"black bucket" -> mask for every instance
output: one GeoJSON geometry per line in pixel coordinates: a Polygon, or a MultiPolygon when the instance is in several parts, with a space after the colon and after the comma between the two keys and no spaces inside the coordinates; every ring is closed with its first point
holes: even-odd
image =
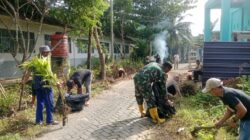
{"type": "Polygon", "coordinates": [[[79,111],[83,109],[83,104],[84,106],[85,102],[89,100],[89,93],[85,93],[87,94],[72,94],[65,97],[66,104],[70,107],[71,107],[71,110],[74,111],[79,111]]]}

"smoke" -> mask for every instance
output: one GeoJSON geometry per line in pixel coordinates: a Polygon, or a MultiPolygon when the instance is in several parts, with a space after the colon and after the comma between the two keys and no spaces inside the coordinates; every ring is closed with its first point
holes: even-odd
{"type": "Polygon", "coordinates": [[[170,23],[168,18],[164,20],[163,20],[155,25],[153,27],[157,29],[164,30],[171,27],[171,23],[170,23]]]}
{"type": "Polygon", "coordinates": [[[161,61],[162,63],[164,59],[167,59],[169,54],[168,53],[168,49],[166,40],[167,32],[168,31],[164,31],[160,33],[156,35],[156,36],[153,42],[154,50],[156,53],[157,55],[158,53],[161,59],[161,61]]]}

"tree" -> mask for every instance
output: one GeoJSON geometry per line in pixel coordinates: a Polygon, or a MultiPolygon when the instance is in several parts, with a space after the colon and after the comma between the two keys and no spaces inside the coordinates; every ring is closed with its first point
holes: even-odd
{"type": "Polygon", "coordinates": [[[115,1],[114,2],[114,10],[115,23],[117,30],[115,31],[119,31],[119,37],[121,37],[121,41],[122,41],[120,50],[121,58],[124,58],[124,54],[123,51],[124,53],[125,37],[125,26],[129,21],[128,19],[127,21],[128,14],[131,13],[132,9],[132,0],[127,0],[119,1],[121,0],[117,0],[115,1]]]}
{"type": "MultiPolygon", "coordinates": [[[[130,17],[132,13],[133,3],[133,1],[131,0],[122,0],[124,1],[117,0],[113,0],[113,18],[111,16],[112,12],[111,11],[111,5],[109,9],[104,12],[104,16],[101,17],[101,21],[103,34],[107,36],[111,36],[111,28],[113,27],[113,31],[113,35],[121,39],[122,43],[121,47],[119,49],[120,54],[123,59],[123,55],[124,57],[123,51],[125,40],[126,39],[128,34],[135,34],[136,32],[135,27],[133,30],[132,28],[134,23],[133,22],[130,17]],[[111,21],[112,22],[110,19],[113,19],[113,25],[112,27],[111,25],[111,21]]],[[[111,47],[111,57],[114,50],[113,51],[111,47]]]]}
{"type": "MultiPolygon", "coordinates": [[[[122,44],[124,44],[125,39],[137,38],[135,43],[140,39],[146,40],[148,42],[149,39],[153,33],[153,30],[151,25],[154,25],[152,24],[147,27],[142,24],[141,23],[145,20],[141,21],[140,22],[141,17],[142,19],[145,18],[140,16],[142,15],[143,17],[144,13],[140,13],[138,9],[136,9],[137,4],[140,3],[135,0],[131,1],[132,0],[127,0],[123,1],[115,0],[114,3],[114,33],[116,37],[121,38],[122,42],[122,44]]],[[[102,24],[105,25],[109,25],[110,23],[108,19],[109,14],[107,11],[102,19],[102,24]]],[[[104,34],[108,35],[109,34],[109,30],[110,29],[106,28],[110,26],[103,26],[104,34]]],[[[120,49],[121,57],[123,57],[123,45],[120,49]]],[[[147,2],[150,1],[148,0],[146,2],[140,1],[141,2],[142,2],[149,7],[147,2]]],[[[144,12],[146,13],[150,12],[149,10],[144,12]]],[[[157,17],[156,15],[155,13],[155,17],[157,17]]],[[[149,43],[145,43],[148,44],[150,44],[149,43]]]]}
{"type": "Polygon", "coordinates": [[[53,11],[51,13],[52,16],[57,19],[62,21],[65,25],[65,27],[71,26],[70,27],[70,32],[75,35],[78,36],[82,36],[87,34],[88,33],[90,37],[89,39],[88,56],[88,66],[90,66],[91,49],[90,45],[92,44],[91,39],[92,33],[94,33],[95,40],[98,48],[99,58],[104,59],[100,60],[101,68],[101,77],[105,79],[105,69],[105,64],[101,63],[103,61],[105,62],[105,58],[100,54],[104,51],[99,51],[99,49],[102,50],[99,40],[100,40],[99,37],[96,27],[97,29],[100,24],[99,23],[100,18],[103,14],[104,12],[107,8],[107,2],[103,0],[90,0],[92,1],[86,0],[61,0],[64,4],[59,6],[55,6],[53,11]],[[93,32],[92,31],[93,28],[93,32]]]}
{"type": "Polygon", "coordinates": [[[203,47],[204,43],[204,35],[203,34],[199,34],[201,35],[194,36],[192,40],[193,40],[194,44],[194,45],[198,46],[203,47]]]}
{"type": "Polygon", "coordinates": [[[0,5],[0,11],[7,15],[11,22],[12,23],[9,23],[0,18],[0,23],[4,25],[4,27],[8,30],[9,38],[8,42],[9,41],[15,43],[10,45],[8,49],[9,52],[17,63],[18,64],[22,63],[31,57],[31,56],[34,51],[35,47],[38,37],[41,32],[43,23],[45,17],[48,13],[51,3],[48,2],[44,0],[29,1],[19,0],[1,0],[0,5]],[[33,21],[39,21],[39,27],[36,32],[39,33],[36,35],[32,34],[30,30],[33,21]],[[21,55],[21,61],[17,56],[18,53],[22,54],[21,55]],[[22,21],[24,21],[25,25],[26,26],[22,26],[22,21]],[[14,26],[15,28],[14,30],[10,27],[14,26]]]}
{"type": "MultiPolygon", "coordinates": [[[[38,37],[41,32],[44,19],[47,14],[50,7],[51,3],[48,2],[43,0],[30,1],[8,0],[1,0],[0,3],[0,11],[7,15],[11,22],[12,23],[9,23],[2,19],[0,19],[0,23],[4,25],[8,32],[8,35],[9,39],[4,40],[11,44],[11,46],[7,45],[8,49],[8,52],[11,54],[15,61],[18,65],[24,62],[30,58],[34,51],[35,47],[38,37]],[[36,36],[30,32],[30,27],[33,23],[33,21],[39,21],[39,27],[36,32],[39,32],[36,36]],[[17,54],[21,54],[21,60],[19,59],[17,54]],[[25,26],[22,26],[22,25],[23,20],[25,24],[25,26]],[[15,28],[14,30],[10,27],[14,26],[15,28]],[[12,45],[10,42],[14,42],[13,43],[12,45]]],[[[22,83],[20,93],[19,106],[18,110],[22,109],[21,108],[22,98],[24,91],[25,84],[22,83]]],[[[23,81],[25,77],[23,76],[28,72],[26,71],[25,70],[22,78],[22,82],[23,81]]],[[[5,45],[7,44],[2,44],[5,45]]]]}
{"type": "MultiPolygon", "coordinates": [[[[173,48],[178,48],[178,47],[182,40],[188,41],[191,35],[189,28],[190,23],[184,22],[182,21],[184,16],[183,16],[186,11],[194,7],[193,5],[197,0],[134,0],[132,6],[133,4],[132,12],[127,14],[127,21],[131,21],[132,24],[127,24],[132,27],[137,32],[129,32],[125,30],[127,36],[134,38],[141,39],[145,39],[147,43],[147,47],[151,47],[152,42],[158,34],[167,31],[167,35],[166,40],[169,47],[172,52],[173,48]]],[[[152,49],[148,49],[151,56],[152,49]]],[[[127,27],[129,26],[126,26],[125,29],[132,29],[127,27]]],[[[123,21],[119,21],[120,23],[123,21]]],[[[119,20],[121,19],[116,19],[119,20]]]]}
{"type": "Polygon", "coordinates": [[[105,62],[105,56],[102,49],[99,38],[98,31],[97,27],[95,27],[93,33],[94,33],[94,37],[96,42],[96,46],[98,51],[100,64],[100,70],[101,68],[100,75],[102,80],[105,80],[106,79],[106,75],[105,62]]]}
{"type": "MultiPolygon", "coordinates": [[[[154,5],[159,8],[148,8],[150,9],[154,9],[152,14],[154,13],[159,15],[153,20],[155,21],[150,21],[150,19],[153,16],[149,14],[146,18],[147,19],[148,19],[145,25],[147,30],[149,30],[150,29],[147,25],[147,24],[151,26],[150,23],[154,25],[151,27],[151,30],[154,32],[150,32],[156,34],[167,31],[166,41],[170,49],[170,57],[173,53],[174,48],[177,52],[180,52],[178,48],[183,41],[190,41],[191,36],[191,32],[189,27],[191,23],[187,22],[183,22],[183,18],[185,17],[184,13],[188,10],[194,7],[195,0],[167,0],[169,1],[163,0],[158,0],[158,4],[154,5]]],[[[144,17],[147,13],[146,12],[142,12],[144,17]]],[[[152,36],[148,39],[150,39],[154,38],[154,36],[152,36]]],[[[151,2],[151,6],[155,6],[152,4],[152,0],[151,2]]],[[[138,7],[141,7],[140,3],[138,7]]],[[[142,7],[144,8],[142,11],[147,8],[142,7]]]]}
{"type": "Polygon", "coordinates": [[[93,30],[94,29],[90,27],[89,29],[88,42],[88,48],[87,63],[87,69],[91,69],[91,54],[92,46],[91,48],[92,42],[93,30]]]}
{"type": "Polygon", "coordinates": [[[190,28],[189,28],[191,23],[189,22],[184,22],[182,21],[184,17],[179,17],[181,18],[171,20],[166,24],[165,31],[166,29],[168,33],[167,36],[167,40],[170,51],[169,52],[171,57],[174,54],[172,53],[176,53],[180,54],[180,49],[179,51],[180,44],[181,46],[183,42],[191,42],[191,37],[192,37],[190,28]]]}

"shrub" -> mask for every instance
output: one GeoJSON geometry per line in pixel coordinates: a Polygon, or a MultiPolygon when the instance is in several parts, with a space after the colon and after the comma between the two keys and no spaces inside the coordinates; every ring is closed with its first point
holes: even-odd
{"type": "Polygon", "coordinates": [[[196,84],[192,81],[188,81],[184,82],[184,83],[180,85],[181,93],[184,94],[182,95],[186,97],[190,95],[195,95],[196,93],[197,87],[196,89],[196,84]]]}
{"type": "Polygon", "coordinates": [[[194,98],[194,102],[193,103],[198,106],[202,105],[207,108],[207,107],[216,106],[222,103],[220,102],[219,98],[213,97],[210,95],[206,93],[198,92],[197,93],[193,98],[194,98]]]}
{"type": "Polygon", "coordinates": [[[16,95],[15,97],[14,94],[6,94],[8,95],[4,98],[0,98],[0,117],[2,117],[6,116],[12,111],[12,107],[14,106],[16,102],[15,103],[16,99],[16,95]]]}
{"type": "Polygon", "coordinates": [[[118,70],[119,68],[123,68],[125,71],[127,75],[133,74],[134,73],[140,68],[144,65],[143,64],[141,61],[133,61],[129,59],[123,59],[119,61],[115,61],[114,63],[110,63],[106,65],[106,69],[107,77],[119,78],[118,77],[118,70]]]}
{"type": "MultiPolygon", "coordinates": [[[[6,94],[5,92],[6,97],[4,97],[0,96],[0,117],[3,117],[11,115],[16,108],[19,102],[17,101],[19,101],[19,97],[20,97],[18,93],[20,90],[20,86],[15,84],[10,85],[6,86],[5,85],[6,94]]],[[[30,92],[30,88],[27,88],[30,86],[26,86],[25,92],[26,93],[30,92]]],[[[23,94],[25,95],[27,94],[23,94]]]]}
{"type": "Polygon", "coordinates": [[[245,92],[249,95],[250,95],[250,80],[249,76],[243,76],[241,77],[240,78],[240,83],[236,84],[238,85],[236,86],[245,92]]]}

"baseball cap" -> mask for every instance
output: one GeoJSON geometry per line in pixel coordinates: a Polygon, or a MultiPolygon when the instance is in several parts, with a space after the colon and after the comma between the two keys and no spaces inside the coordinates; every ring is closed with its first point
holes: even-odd
{"type": "Polygon", "coordinates": [[[207,80],[206,83],[205,88],[201,91],[204,93],[209,92],[211,89],[222,86],[223,84],[223,83],[220,79],[216,78],[211,78],[207,80]]]}
{"type": "Polygon", "coordinates": [[[51,51],[50,47],[46,45],[42,45],[39,49],[40,53],[45,52],[50,52],[51,51]]]}

